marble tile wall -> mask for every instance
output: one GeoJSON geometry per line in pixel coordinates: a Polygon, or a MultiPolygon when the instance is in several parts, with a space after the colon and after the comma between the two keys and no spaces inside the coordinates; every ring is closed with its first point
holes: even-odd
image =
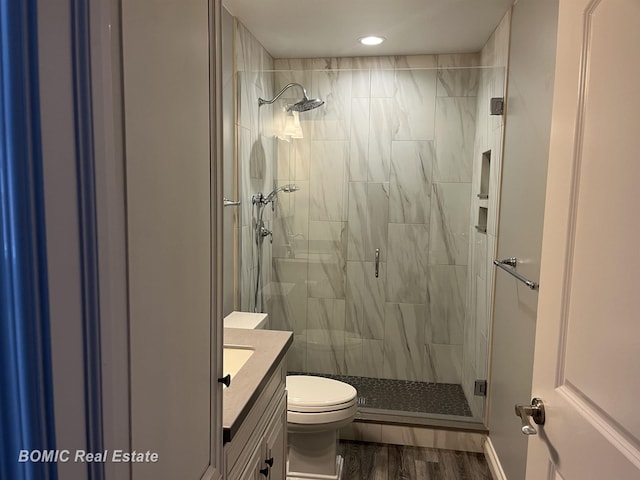
{"type": "MultiPolygon", "coordinates": [[[[240,310],[245,311],[254,311],[254,295],[257,273],[258,252],[253,229],[256,213],[251,201],[251,196],[258,192],[268,193],[273,189],[276,169],[276,144],[273,135],[273,114],[268,108],[258,108],[258,97],[269,98],[274,96],[273,59],[251,33],[236,19],[234,23],[234,50],[236,74],[236,165],[241,204],[239,220],[237,224],[240,256],[239,266],[240,272],[240,310]]],[[[262,255],[264,286],[270,284],[272,275],[271,248],[263,248],[262,255]]],[[[272,212],[268,207],[263,214],[267,228],[272,228],[272,212]]],[[[265,292],[260,292],[259,298],[263,298],[265,292]]],[[[259,299],[258,309],[262,308],[262,303],[259,299]]]]}
{"type": "MultiPolygon", "coordinates": [[[[472,203],[469,230],[467,292],[463,320],[462,369],[462,386],[474,416],[484,418],[485,402],[483,397],[473,396],[474,383],[475,379],[487,379],[488,371],[488,352],[490,336],[490,322],[492,305],[494,270],[492,262],[495,257],[497,241],[497,227],[502,159],[502,148],[504,132],[504,116],[489,116],[489,98],[494,97],[505,97],[510,28],[510,10],[502,20],[480,53],[479,60],[483,68],[479,70],[477,80],[478,86],[472,172],[472,203]],[[479,200],[476,194],[480,192],[480,185],[482,157],[488,151],[491,155],[488,200],[479,200]],[[487,233],[478,232],[474,227],[478,222],[478,211],[481,206],[487,208],[487,233]]],[[[455,88],[459,88],[459,82],[454,81],[455,88]]]]}
{"type": "MultiPolygon", "coordinates": [[[[274,60],[275,91],[289,82],[302,82],[310,97],[322,97],[327,103],[321,108],[299,114],[305,139],[277,139],[276,184],[295,183],[302,189],[291,195],[279,197],[273,219],[274,229],[272,283],[279,285],[268,301],[272,328],[294,329],[294,346],[288,362],[290,370],[454,383],[461,383],[469,260],[469,226],[472,216],[471,203],[476,106],[479,71],[462,67],[478,65],[479,55],[458,55],[274,60]],[[378,277],[374,276],[376,249],[380,260],[378,277]]],[[[283,105],[299,100],[301,91],[292,87],[273,108],[275,130],[282,124],[283,105]]]]}

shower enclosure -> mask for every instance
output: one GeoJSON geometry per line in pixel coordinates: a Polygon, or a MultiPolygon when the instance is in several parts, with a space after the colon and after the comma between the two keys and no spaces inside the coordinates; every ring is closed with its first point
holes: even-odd
{"type": "Polygon", "coordinates": [[[497,206],[491,197],[497,187],[491,161],[501,144],[502,129],[489,114],[489,99],[503,89],[504,69],[437,64],[434,56],[337,59],[275,60],[273,70],[238,73],[237,162],[241,197],[245,199],[280,186],[296,185],[296,193],[274,196],[268,206],[244,201],[238,227],[240,243],[240,309],[268,312],[272,329],[294,331],[294,343],[288,358],[288,371],[335,377],[357,387],[362,410],[388,414],[482,420],[485,397],[474,395],[475,382],[485,380],[488,342],[487,250],[494,247],[491,232],[497,206]],[[281,92],[274,103],[258,106],[258,97],[273,97],[283,84],[298,83],[326,102],[322,107],[298,113],[303,139],[286,135],[287,106],[299,101],[299,90],[281,92]],[[268,231],[272,242],[258,241],[260,230],[268,231]]]}

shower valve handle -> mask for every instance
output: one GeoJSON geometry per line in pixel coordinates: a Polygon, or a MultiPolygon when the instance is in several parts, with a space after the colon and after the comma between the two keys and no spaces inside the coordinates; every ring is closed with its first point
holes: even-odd
{"type": "Polygon", "coordinates": [[[265,227],[263,226],[261,226],[259,230],[260,236],[263,237],[269,236],[270,238],[270,243],[273,243],[273,232],[265,227]]]}

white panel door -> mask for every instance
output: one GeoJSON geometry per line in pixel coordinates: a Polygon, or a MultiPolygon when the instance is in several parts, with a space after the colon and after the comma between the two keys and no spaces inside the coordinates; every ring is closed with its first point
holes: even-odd
{"type": "Polygon", "coordinates": [[[640,272],[640,211],[640,97],[638,93],[640,74],[640,0],[560,0],[555,87],[549,165],[532,392],[545,402],[547,422],[529,442],[526,478],[534,480],[545,478],[582,479],[640,479],[640,416],[637,411],[640,394],[640,314],[637,276],[640,272]]]}

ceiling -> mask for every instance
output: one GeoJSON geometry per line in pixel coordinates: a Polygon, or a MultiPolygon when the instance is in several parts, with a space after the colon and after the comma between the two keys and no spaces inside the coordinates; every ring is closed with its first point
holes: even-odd
{"type": "Polygon", "coordinates": [[[480,50],[514,0],[223,0],[224,6],[246,26],[274,58],[306,58],[332,56],[403,55],[420,54],[476,52],[480,50]],[[375,47],[366,47],[358,43],[358,39],[367,35],[379,35],[387,38],[383,44],[375,47]]]}

